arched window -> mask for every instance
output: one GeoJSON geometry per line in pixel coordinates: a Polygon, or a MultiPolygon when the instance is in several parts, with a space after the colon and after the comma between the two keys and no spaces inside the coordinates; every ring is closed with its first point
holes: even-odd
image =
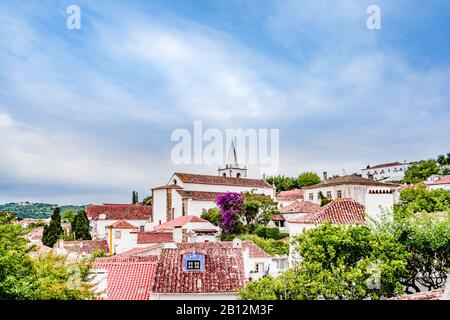
{"type": "Polygon", "coordinates": [[[175,184],[177,184],[177,180],[175,178],[173,181],[173,184],[177,185],[175,184]]]}
{"type": "Polygon", "coordinates": [[[223,173],[223,177],[226,177],[226,173],[223,173]]]}
{"type": "Polygon", "coordinates": [[[240,178],[241,176],[241,174],[239,173],[237,173],[236,178],[240,178]]]}

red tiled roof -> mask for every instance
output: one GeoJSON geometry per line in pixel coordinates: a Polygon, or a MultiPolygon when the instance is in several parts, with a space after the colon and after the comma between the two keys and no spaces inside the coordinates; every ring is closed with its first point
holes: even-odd
{"type": "Polygon", "coordinates": [[[397,184],[389,183],[378,182],[370,179],[365,178],[355,175],[346,175],[348,176],[343,176],[326,180],[314,185],[308,187],[304,187],[304,189],[312,189],[340,185],[363,185],[372,186],[397,187],[397,184]]]}
{"type": "Polygon", "coordinates": [[[396,161],[398,162],[386,163],[373,166],[372,166],[369,168],[366,169],[376,169],[380,168],[396,166],[404,164],[408,164],[407,163],[403,163],[396,161]]]}
{"type": "Polygon", "coordinates": [[[389,298],[388,300],[440,300],[443,295],[444,291],[443,287],[442,289],[440,289],[424,292],[420,292],[412,294],[401,295],[401,296],[389,298]]]}
{"type": "Polygon", "coordinates": [[[304,217],[287,220],[291,223],[312,224],[318,224],[323,223],[327,221],[333,224],[365,224],[365,207],[357,202],[351,199],[335,199],[330,203],[321,208],[320,210],[314,213],[309,214],[304,217]]]}
{"type": "Polygon", "coordinates": [[[152,289],[152,293],[228,293],[235,292],[245,285],[245,280],[242,249],[238,248],[236,249],[229,245],[221,242],[215,243],[183,243],[177,244],[177,249],[163,249],[160,256],[157,266],[155,279],[152,289]],[[205,270],[202,272],[185,272],[183,268],[183,254],[194,249],[197,252],[205,253],[205,270]]]}
{"type": "Polygon", "coordinates": [[[245,249],[249,249],[250,257],[251,258],[270,258],[272,257],[253,242],[254,241],[249,240],[246,240],[242,241],[242,247],[245,249]]]}
{"type": "Polygon", "coordinates": [[[73,252],[80,254],[84,253],[88,254],[92,254],[98,251],[108,253],[109,251],[108,245],[106,240],[80,240],[76,241],[68,241],[58,242],[58,246],[62,246],[65,250],[73,252]]]}
{"type": "Polygon", "coordinates": [[[223,194],[223,192],[213,192],[195,191],[177,190],[177,191],[183,199],[184,198],[189,198],[193,200],[202,201],[215,201],[217,197],[223,194]]]}
{"type": "Polygon", "coordinates": [[[162,245],[158,243],[159,244],[154,244],[144,247],[134,248],[116,255],[116,257],[125,257],[123,258],[130,257],[147,256],[146,254],[152,255],[151,254],[151,253],[156,252],[163,247],[162,246],[162,245]]]}
{"type": "Polygon", "coordinates": [[[94,264],[95,269],[107,269],[107,295],[106,300],[149,300],[152,281],[154,279],[157,262],[154,257],[149,258],[147,259],[116,259],[97,259],[94,264]]]}
{"type": "Polygon", "coordinates": [[[120,220],[105,228],[125,229],[137,229],[139,228],[129,223],[125,220],[120,220]]]}
{"type": "Polygon", "coordinates": [[[200,222],[209,223],[209,221],[199,217],[191,215],[187,215],[189,216],[182,216],[162,224],[157,226],[155,226],[154,230],[171,230],[176,226],[183,226],[191,222],[200,222]]]}
{"type": "Polygon", "coordinates": [[[296,201],[288,206],[281,208],[280,211],[282,213],[312,213],[317,211],[320,209],[320,205],[313,203],[309,201],[296,201]]]}
{"type": "Polygon", "coordinates": [[[436,180],[432,182],[426,182],[427,185],[435,185],[446,184],[450,184],[450,175],[445,175],[447,176],[443,176],[436,180]]]}
{"type": "Polygon", "coordinates": [[[152,211],[152,207],[148,206],[137,205],[129,204],[106,204],[102,205],[90,205],[86,206],[87,216],[95,220],[98,220],[100,214],[106,214],[106,220],[147,220],[151,218],[152,211]]]}
{"type": "Polygon", "coordinates": [[[290,200],[294,201],[298,199],[303,199],[304,194],[304,190],[300,189],[296,189],[292,190],[284,191],[279,192],[276,196],[276,200],[281,201],[290,201],[290,200]]]}
{"type": "Polygon", "coordinates": [[[137,242],[138,244],[157,243],[162,243],[173,242],[173,234],[168,232],[159,232],[151,231],[149,232],[138,232],[137,235],[137,242]]]}
{"type": "Polygon", "coordinates": [[[272,188],[272,186],[263,179],[257,179],[239,178],[218,176],[204,175],[199,174],[181,173],[175,173],[175,175],[179,177],[182,182],[186,183],[203,184],[219,185],[240,186],[245,187],[268,188],[272,188]]]}
{"type": "Polygon", "coordinates": [[[282,214],[276,214],[272,216],[271,220],[274,221],[284,221],[286,220],[282,214]]]}

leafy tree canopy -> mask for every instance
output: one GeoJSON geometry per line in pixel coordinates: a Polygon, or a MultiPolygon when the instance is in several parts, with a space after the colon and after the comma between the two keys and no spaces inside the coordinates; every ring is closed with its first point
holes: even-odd
{"type": "Polygon", "coordinates": [[[297,177],[296,182],[298,188],[301,188],[317,184],[321,182],[321,180],[319,176],[315,173],[311,172],[306,172],[302,173],[297,177]]]}
{"type": "Polygon", "coordinates": [[[27,231],[19,225],[12,224],[15,215],[1,212],[0,215],[0,299],[41,300],[46,299],[59,300],[79,299],[90,299],[95,297],[90,284],[89,274],[90,266],[89,262],[84,260],[78,263],[68,263],[65,257],[51,254],[40,256],[35,253],[35,248],[30,246],[25,236],[27,231]]]}
{"type": "Polygon", "coordinates": [[[431,175],[440,173],[440,169],[436,160],[429,160],[425,161],[421,161],[412,165],[405,173],[403,180],[404,183],[408,183],[412,184],[420,182],[428,179],[431,175]]]}

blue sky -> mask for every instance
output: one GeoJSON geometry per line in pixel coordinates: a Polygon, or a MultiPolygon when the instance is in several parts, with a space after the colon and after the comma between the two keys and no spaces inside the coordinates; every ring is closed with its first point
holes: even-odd
{"type": "MultiPolygon", "coordinates": [[[[450,152],[450,10],[447,1],[324,1],[267,1],[263,0],[235,1],[73,1],[0,1],[0,203],[25,200],[65,203],[129,202],[131,190],[138,190],[142,198],[152,187],[165,183],[173,171],[188,171],[214,174],[216,168],[204,166],[175,166],[170,159],[170,133],[177,128],[192,129],[194,120],[201,120],[208,128],[280,128],[280,173],[293,176],[307,170],[340,174],[354,172],[371,163],[423,159],[450,152]],[[76,3],[81,9],[81,30],[66,29],[66,7],[76,3]],[[367,7],[375,3],[381,8],[382,30],[366,29],[367,7]]],[[[250,167],[250,175],[258,176],[258,168],[250,167]]]]}

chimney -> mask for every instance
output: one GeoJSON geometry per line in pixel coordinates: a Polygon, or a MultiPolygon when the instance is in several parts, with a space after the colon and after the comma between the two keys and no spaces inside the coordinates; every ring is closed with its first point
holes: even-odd
{"type": "Polygon", "coordinates": [[[326,181],[327,179],[327,173],[325,170],[323,173],[323,181],[326,181]]]}
{"type": "Polygon", "coordinates": [[[175,243],[181,243],[182,241],[183,236],[182,235],[182,226],[175,226],[173,230],[173,239],[175,243]]]}

